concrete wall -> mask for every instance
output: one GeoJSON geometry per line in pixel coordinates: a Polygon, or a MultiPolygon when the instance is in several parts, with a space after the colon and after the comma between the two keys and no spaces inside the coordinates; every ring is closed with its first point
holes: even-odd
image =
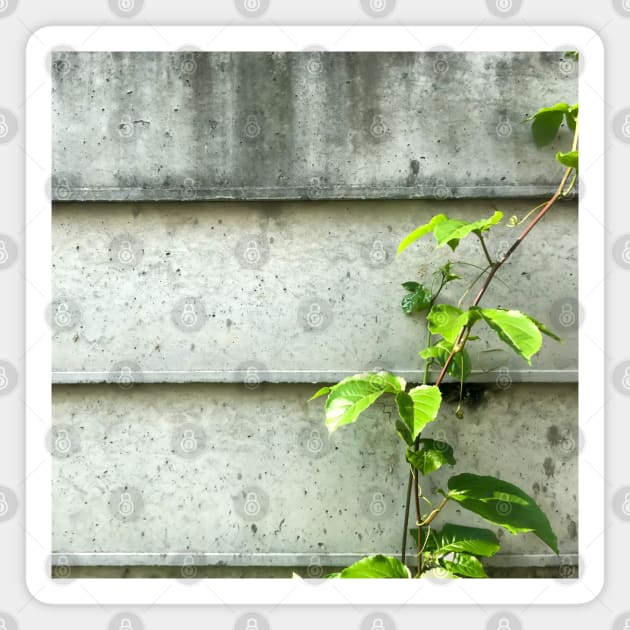
{"type": "MultiPolygon", "coordinates": [[[[339,566],[372,552],[397,553],[407,471],[391,423],[391,404],[377,404],[358,425],[340,430],[329,440],[323,426],[322,401],[306,402],[318,385],[367,369],[391,369],[418,381],[423,333],[421,320],[400,313],[401,282],[420,278],[446,259],[448,251],[433,252],[429,239],[395,259],[396,244],[408,231],[439,212],[466,219],[490,214],[496,209],[522,217],[557,181],[552,149],[536,150],[520,120],[543,104],[576,100],[576,82],[558,72],[557,54],[221,54],[187,53],[161,55],[69,53],[54,61],[53,302],[47,314],[53,331],[53,547],[62,565],[226,565],[265,576],[267,567],[339,566]]],[[[551,326],[564,338],[564,345],[548,340],[531,367],[502,349],[491,333],[470,345],[476,367],[462,420],[455,418],[451,393],[439,422],[426,433],[446,438],[456,448],[457,470],[496,474],[520,484],[540,501],[560,538],[561,558],[551,557],[535,537],[502,534],[503,554],[494,560],[496,567],[574,563],[577,550],[577,333],[580,314],[577,298],[577,206],[571,201],[560,204],[531,236],[489,291],[485,305],[519,307],[551,326]]],[[[503,226],[491,236],[490,250],[498,254],[515,235],[503,226]]],[[[457,255],[483,262],[471,243],[463,243],[457,255]]],[[[466,284],[447,296],[457,301],[466,284]]],[[[463,276],[473,279],[476,270],[462,268],[463,276]]],[[[449,470],[434,477],[443,485],[449,470]]]]}

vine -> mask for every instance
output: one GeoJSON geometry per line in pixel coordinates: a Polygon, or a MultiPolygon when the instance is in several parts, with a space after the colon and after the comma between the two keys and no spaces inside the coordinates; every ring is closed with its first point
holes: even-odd
{"type": "Polygon", "coordinates": [[[444,522],[438,530],[434,525],[449,501],[514,534],[531,532],[558,554],[557,538],[547,517],[530,496],[513,484],[495,477],[463,472],[449,478],[446,487],[437,491],[443,498],[436,507],[422,492],[421,480],[444,466],[456,465],[454,449],[447,442],[423,437],[422,432],[427,425],[436,421],[442,402],[440,386],[448,374],[460,383],[459,405],[456,412],[461,418],[463,386],[473,367],[466,346],[478,338],[471,334],[476,325],[484,324],[497,334],[498,338],[529,364],[542,347],[543,334],[559,342],[559,337],[533,316],[514,309],[481,307],[480,303],[497,274],[529,234],[559,200],[567,196],[575,186],[578,170],[579,106],[560,103],[540,110],[528,119],[535,143],[542,148],[555,140],[563,123],[571,131],[573,139],[569,152],[557,152],[556,158],[566,169],[553,195],[522,218],[511,217],[506,224],[511,227],[525,226],[509,248],[495,260],[490,254],[486,239],[488,232],[503,221],[504,213],[496,211],[492,216],[469,222],[439,214],[404,238],[397,249],[400,254],[422,237],[432,234],[437,248],[448,247],[454,253],[462,240],[472,236],[478,241],[483,267],[467,261],[450,261],[434,272],[430,286],[415,281],[402,284],[406,292],[401,305],[405,315],[424,314],[427,333],[425,347],[419,355],[425,360],[422,384],[409,388],[403,378],[387,372],[357,374],[318,391],[312,399],[327,395],[325,407],[326,424],[330,433],[357,420],[362,413],[385,394],[393,395],[398,414],[393,428],[404,443],[409,472],[400,559],[382,555],[370,556],[328,577],[345,578],[405,578],[422,577],[436,568],[451,577],[487,578],[481,559],[495,555],[501,546],[493,530],[444,522]],[[458,265],[470,265],[480,270],[478,276],[465,291],[457,306],[441,302],[440,297],[446,285],[463,279],[455,270],[458,265]],[[408,566],[406,551],[408,533],[415,540],[415,562],[408,566]],[[480,287],[467,309],[462,309],[462,304],[480,281],[480,287]],[[441,369],[435,383],[429,383],[430,367],[435,364],[441,369]],[[416,526],[409,528],[412,499],[416,526]],[[429,506],[428,511],[422,509],[423,502],[429,506]]]}

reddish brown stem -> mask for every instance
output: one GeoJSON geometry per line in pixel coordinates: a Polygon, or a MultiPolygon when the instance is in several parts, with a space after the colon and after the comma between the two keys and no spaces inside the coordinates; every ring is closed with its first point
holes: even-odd
{"type": "MultiPolygon", "coordinates": [[[[561,196],[564,190],[572,169],[568,168],[566,171],[558,188],[552,197],[532,220],[500,260],[494,264],[480,289],[472,303],[473,307],[478,305],[486,292],[495,275],[536,225],[540,222],[545,215],[561,196]]],[[[467,339],[467,335],[469,331],[469,326],[465,325],[461,330],[453,347],[435,383],[438,387],[442,382],[456,352],[462,351],[467,339]]]]}

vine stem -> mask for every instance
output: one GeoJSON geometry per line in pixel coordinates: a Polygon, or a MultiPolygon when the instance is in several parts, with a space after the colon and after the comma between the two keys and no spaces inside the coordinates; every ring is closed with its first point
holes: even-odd
{"type": "MultiPolygon", "coordinates": [[[[484,282],[472,303],[472,307],[477,306],[485,294],[494,277],[499,270],[510,257],[536,225],[540,222],[550,209],[564,194],[566,184],[574,168],[567,168],[561,181],[557,189],[554,194],[527,226],[504,255],[491,268],[484,282]]],[[[456,352],[463,350],[470,330],[470,325],[464,325],[461,330],[451,352],[447,358],[435,384],[437,387],[441,384],[444,378],[456,352]]],[[[573,145],[574,152],[577,146],[578,134],[577,125],[573,145]]]]}
{"type": "MultiPolygon", "coordinates": [[[[544,217],[553,205],[566,194],[565,189],[568,180],[574,168],[567,168],[559,185],[553,196],[543,205],[541,209],[507,251],[498,261],[492,262],[484,242],[481,238],[485,256],[491,264],[488,275],[476,296],[471,306],[477,306],[485,294],[495,275],[533,229],[544,217]]],[[[423,522],[420,515],[418,474],[409,473],[413,476],[413,487],[418,529],[418,565],[416,577],[420,577],[422,572],[422,528],[430,523],[441,510],[446,503],[447,499],[423,522]]],[[[434,385],[439,386],[445,377],[456,352],[462,352],[470,332],[470,325],[464,325],[461,330],[453,347],[434,385]]],[[[403,555],[406,542],[406,530],[408,522],[409,508],[409,492],[412,484],[409,482],[407,504],[405,514],[405,532],[403,538],[403,555]]],[[[572,150],[577,151],[579,127],[579,121],[577,120],[574,134],[572,150]]],[[[416,451],[419,443],[419,435],[416,441],[416,451]]]]}

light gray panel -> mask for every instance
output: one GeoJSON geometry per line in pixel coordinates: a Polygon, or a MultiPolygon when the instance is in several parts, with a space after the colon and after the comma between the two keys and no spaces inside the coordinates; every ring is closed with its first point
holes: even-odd
{"type": "Polygon", "coordinates": [[[545,195],[557,185],[562,169],[553,161],[554,149],[566,147],[568,140],[563,130],[557,144],[543,151],[535,147],[524,119],[542,107],[559,101],[576,102],[577,81],[560,70],[563,53],[466,53],[444,52],[406,53],[218,53],[196,52],[164,53],[63,53],[63,63],[53,65],[53,196],[59,200],[151,200],[488,197],[527,197],[545,195]]]}
{"type": "MultiPolygon", "coordinates": [[[[393,428],[391,400],[373,406],[355,425],[338,430],[329,441],[323,422],[323,400],[307,402],[317,387],[305,385],[264,385],[251,391],[242,385],[140,385],[127,390],[114,386],[58,386],[53,389],[53,552],[65,555],[69,564],[179,564],[188,556],[198,563],[226,563],[234,565],[305,565],[313,555],[326,566],[373,552],[398,553],[407,474],[402,445],[393,428]]],[[[577,456],[580,446],[577,424],[577,387],[573,385],[518,385],[506,390],[490,387],[466,399],[464,420],[455,418],[455,402],[446,402],[435,426],[426,427],[425,436],[445,440],[454,446],[458,466],[440,471],[423,487],[425,495],[438,502],[437,492],[451,474],[468,471],[500,476],[529,492],[546,512],[559,539],[561,558],[577,553],[577,456]]],[[[500,530],[503,553],[538,557],[536,564],[548,564],[550,551],[533,535],[514,536],[500,530]]],[[[480,525],[483,521],[450,505],[444,512],[444,519],[480,525]]]]}
{"type": "MultiPolygon", "coordinates": [[[[523,217],[535,202],[451,201],[351,201],[347,202],[95,204],[88,210],[79,204],[56,204],[53,216],[53,280],[55,299],[52,309],[54,382],[94,382],[126,380],[149,382],[220,381],[329,382],[357,372],[379,368],[399,371],[411,380],[421,378],[424,327],[420,318],[404,316],[399,305],[404,294],[401,282],[421,279],[449,258],[484,264],[475,240],[463,241],[454,255],[447,247],[434,251],[433,237],[427,237],[396,259],[396,247],[405,234],[438,212],[469,220],[490,215],[495,208],[523,217]]],[[[547,338],[531,366],[500,344],[495,334],[478,325],[481,340],[468,343],[478,381],[575,381],[577,377],[577,227],[575,203],[557,205],[499,274],[481,305],[519,308],[551,326],[565,341],[561,344],[547,338]]],[[[488,240],[493,257],[517,236],[515,228],[497,227],[488,240]]],[[[459,300],[468,282],[457,282],[445,296],[446,302],[459,300]]],[[[477,268],[457,267],[469,281],[478,274],[477,268]]]]}

